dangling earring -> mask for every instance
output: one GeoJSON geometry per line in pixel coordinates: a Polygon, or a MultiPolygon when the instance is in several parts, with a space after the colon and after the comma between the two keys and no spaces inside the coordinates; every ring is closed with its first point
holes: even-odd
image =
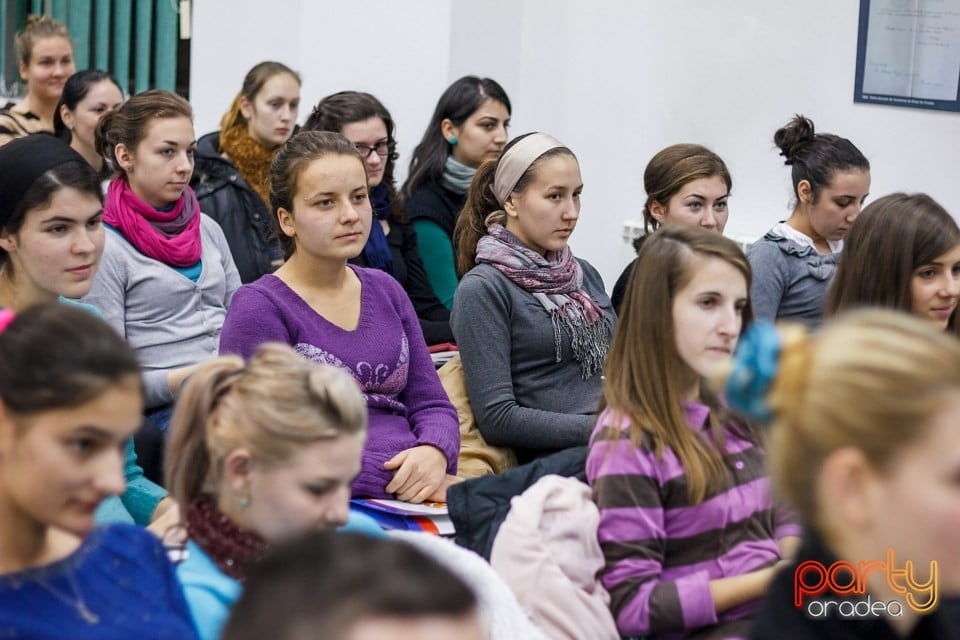
{"type": "Polygon", "coordinates": [[[451,146],[455,146],[458,142],[458,138],[456,136],[452,136],[454,137],[449,138],[448,142],[451,146]]]}

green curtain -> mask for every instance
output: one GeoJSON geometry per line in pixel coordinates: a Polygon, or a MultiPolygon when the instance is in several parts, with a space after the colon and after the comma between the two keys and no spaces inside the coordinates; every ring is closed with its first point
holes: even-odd
{"type": "Polygon", "coordinates": [[[158,0],[156,5],[155,24],[156,41],[154,66],[155,70],[154,87],[174,91],[176,83],[177,54],[179,31],[179,19],[174,0],[158,0]]]}
{"type": "Polygon", "coordinates": [[[91,0],[70,0],[69,5],[63,8],[65,14],[62,18],[56,13],[56,9],[59,4],[66,4],[63,0],[54,3],[54,17],[64,21],[70,31],[74,46],[75,65],[78,70],[90,68],[91,36],[91,0]]]}
{"type": "Polygon", "coordinates": [[[109,71],[115,76],[125,93],[133,93],[152,88],[175,90],[179,31],[179,3],[175,0],[0,0],[0,78],[3,82],[2,91],[18,79],[12,36],[24,25],[28,14],[46,13],[66,24],[73,39],[77,70],[94,67],[109,71]]]}

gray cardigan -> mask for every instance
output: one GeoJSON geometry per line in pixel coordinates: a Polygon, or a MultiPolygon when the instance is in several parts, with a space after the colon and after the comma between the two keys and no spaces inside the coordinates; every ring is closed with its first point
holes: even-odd
{"type": "MultiPolygon", "coordinates": [[[[561,363],[556,363],[554,330],[550,317],[532,295],[519,287],[490,265],[480,264],[465,275],[457,287],[451,315],[451,326],[460,351],[468,393],[479,429],[489,444],[532,450],[531,454],[586,444],[594,423],[602,390],[601,376],[597,374],[586,380],[582,380],[580,365],[572,357],[569,334],[563,333],[561,363]]],[[[616,317],[599,273],[588,262],[577,260],[583,269],[585,289],[604,312],[604,320],[612,336],[616,317]]]]}
{"type": "Polygon", "coordinates": [[[773,321],[780,319],[793,319],[814,327],[822,323],[823,307],[827,291],[837,268],[840,253],[820,254],[811,246],[803,246],[789,239],[769,231],[749,248],[747,255],[752,271],[752,283],[750,293],[751,304],[755,318],[773,321]]]}
{"type": "Polygon", "coordinates": [[[148,410],[174,402],[166,379],[170,370],[198,363],[218,355],[219,337],[226,311],[233,294],[240,285],[240,279],[222,230],[214,220],[201,213],[202,272],[196,283],[169,266],[141,253],[115,230],[108,230],[103,254],[91,291],[81,300],[98,308],[106,321],[120,333],[135,350],[142,368],[148,410]]]}

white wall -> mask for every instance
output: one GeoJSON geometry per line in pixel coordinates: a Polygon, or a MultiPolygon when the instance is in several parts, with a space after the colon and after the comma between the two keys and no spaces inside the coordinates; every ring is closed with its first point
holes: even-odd
{"type": "Polygon", "coordinates": [[[451,5],[443,0],[337,0],[199,0],[194,3],[191,60],[191,102],[194,107],[196,129],[199,135],[218,129],[220,119],[239,90],[247,70],[262,60],[278,60],[299,72],[303,80],[299,121],[302,125],[320,98],[340,90],[368,91],[376,95],[390,111],[397,125],[400,142],[402,176],[411,150],[425,129],[437,98],[451,81],[449,72],[451,5]]]}
{"type": "Polygon", "coordinates": [[[581,222],[572,241],[574,252],[596,264],[610,287],[631,253],[621,239],[622,221],[639,217],[643,201],[642,172],[647,160],[662,147],[679,142],[697,142],[711,147],[727,161],[735,180],[727,235],[756,237],[787,213],[791,194],[789,174],[771,143],[772,133],[796,112],[812,117],[819,130],[847,136],[862,149],[873,165],[872,197],[902,189],[929,192],[956,215],[960,215],[960,114],[857,104],[852,102],[859,3],[854,0],[724,0],[487,0],[480,2],[434,0],[272,1],[285,15],[264,17],[263,0],[201,0],[195,2],[191,92],[200,133],[214,129],[249,66],[272,57],[292,65],[304,75],[302,120],[320,97],[341,89],[367,89],[382,99],[398,121],[402,173],[441,92],[451,81],[467,73],[493,77],[506,88],[514,105],[513,134],[542,129],[565,141],[580,157],[586,187],[581,222]]]}

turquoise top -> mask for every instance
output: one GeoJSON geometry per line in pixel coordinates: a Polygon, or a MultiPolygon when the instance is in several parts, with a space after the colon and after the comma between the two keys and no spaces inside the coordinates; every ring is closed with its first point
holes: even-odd
{"type": "MultiPolygon", "coordinates": [[[[243,586],[236,580],[223,573],[206,553],[191,540],[187,544],[187,558],[176,567],[177,575],[182,585],[193,620],[201,640],[217,640],[233,605],[240,596],[243,586]]],[[[386,537],[385,533],[373,519],[366,515],[351,510],[347,524],[338,530],[365,534],[374,537],[386,537]]]]}
{"type": "Polygon", "coordinates": [[[173,267],[176,271],[190,280],[195,283],[198,281],[202,273],[202,261],[198,261],[194,264],[187,267],[173,267]]]}
{"type": "Polygon", "coordinates": [[[436,296],[447,309],[451,309],[455,292],[459,281],[456,271],[454,252],[450,237],[446,233],[437,223],[427,219],[417,219],[412,223],[416,232],[418,248],[430,283],[436,296]]]}

